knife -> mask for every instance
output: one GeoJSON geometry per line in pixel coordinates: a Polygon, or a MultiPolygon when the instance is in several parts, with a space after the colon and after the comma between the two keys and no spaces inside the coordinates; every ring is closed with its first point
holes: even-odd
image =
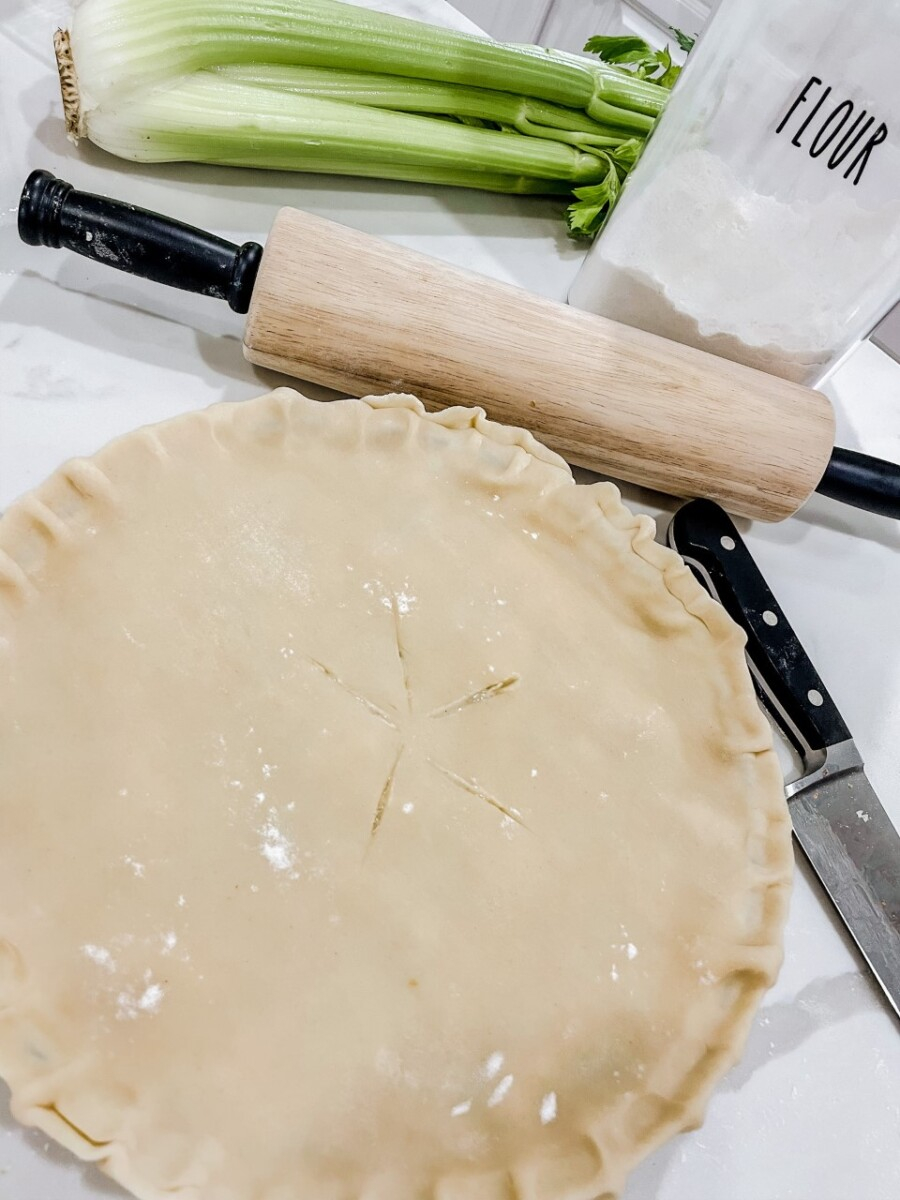
{"type": "Polygon", "coordinates": [[[668,541],[692,569],[698,579],[747,633],[747,660],[760,698],[801,758],[803,774],[785,788],[794,836],[898,1016],[900,1012],[900,837],[863,771],[865,766],[848,727],[734,525],[718,504],[698,499],[679,508],[669,526],[668,541]]]}
{"type": "Polygon", "coordinates": [[[277,213],[264,249],[254,242],[237,245],[155,213],[86,193],[40,169],[29,176],[22,193],[18,219],[20,237],[28,244],[64,248],[138,276],[224,300],[238,313],[248,313],[243,352],[250,361],[351,395],[411,390],[430,407],[478,403],[495,420],[524,426],[574,464],[672,494],[711,497],[741,515],[774,521],[792,514],[814,490],[885,515],[900,517],[900,466],[834,447],[834,418],[828,400],[817,391],[561,304],[289,207],[277,213]]]}

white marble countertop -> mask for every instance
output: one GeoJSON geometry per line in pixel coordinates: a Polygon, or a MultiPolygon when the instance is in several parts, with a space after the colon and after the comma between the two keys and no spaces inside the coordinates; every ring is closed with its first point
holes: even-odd
{"type": "MultiPolygon", "coordinates": [[[[65,141],[49,39],[67,5],[56,0],[0,0],[0,506],[39,482],[66,457],[93,452],[117,433],[219,400],[250,398],[278,379],[245,363],[240,352],[242,320],[223,305],[122,277],[73,256],[21,246],[14,227],[20,185],[33,167],[44,166],[77,184],[197,223],[237,240],[263,240],[276,207],[289,203],[561,300],[580,263],[552,202],[411,186],[177,166],[142,169],[65,141]]],[[[895,1200],[900,1194],[900,1031],[801,864],[797,872],[782,973],[757,1017],[743,1062],[718,1087],[702,1130],[672,1141],[637,1169],[625,1200],[895,1200]]],[[[896,615],[900,584],[900,530],[892,523],[814,497],[799,515],[778,526],[745,526],[749,544],[853,730],[883,803],[900,826],[900,642],[896,615]]],[[[900,460],[900,367],[872,345],[862,346],[827,387],[837,409],[840,443],[900,460]]],[[[0,1091],[0,1200],[107,1200],[124,1194],[93,1169],[81,1167],[39,1134],[19,1129],[8,1115],[6,1091],[0,1091]]],[[[439,0],[394,0],[392,8],[465,24],[439,0]]],[[[673,509],[665,499],[625,487],[630,504],[658,515],[673,509]]]]}

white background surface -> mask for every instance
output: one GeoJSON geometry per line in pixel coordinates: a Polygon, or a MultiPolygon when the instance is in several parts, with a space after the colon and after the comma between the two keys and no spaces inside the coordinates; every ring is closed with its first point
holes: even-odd
{"type": "Polygon", "coordinates": [[[567,50],[580,51],[588,37],[597,34],[616,34],[628,31],[662,44],[669,38],[666,27],[675,25],[691,35],[702,30],[712,6],[712,0],[452,0],[454,7],[469,16],[494,38],[509,41],[530,41],[567,50]]]}
{"type": "MultiPolygon", "coordinates": [[[[117,196],[213,229],[236,240],[263,240],[276,207],[289,203],[562,300],[582,256],[566,239],[556,203],[402,185],[176,166],[141,169],[65,141],[49,44],[56,17],[66,8],[52,0],[0,0],[0,506],[40,481],[71,455],[89,453],[120,432],[219,400],[249,398],[281,379],[246,365],[240,353],[241,319],[217,302],[171,292],[116,275],[68,254],[21,246],[14,231],[18,192],[29,169],[45,166],[82,187],[117,196]]],[[[802,868],[798,870],[787,936],[785,967],[756,1021],[744,1060],[719,1086],[702,1129],[671,1142],[637,1169],[625,1200],[895,1200],[900,1194],[900,1032],[802,868]]],[[[900,530],[892,523],[815,498],[798,516],[778,526],[746,525],[747,540],[850,724],[884,804],[900,825],[900,638],[896,621],[900,591],[900,530]]],[[[900,460],[900,366],[867,344],[844,366],[828,389],[836,405],[841,443],[900,460]]],[[[6,1112],[7,1093],[0,1087],[0,1200],[80,1200],[124,1195],[92,1169],[81,1167],[41,1136],[18,1129],[6,1112]]],[[[657,514],[673,506],[659,497],[624,488],[631,505],[657,514]]],[[[404,10],[461,21],[437,0],[417,0],[404,10]]]]}

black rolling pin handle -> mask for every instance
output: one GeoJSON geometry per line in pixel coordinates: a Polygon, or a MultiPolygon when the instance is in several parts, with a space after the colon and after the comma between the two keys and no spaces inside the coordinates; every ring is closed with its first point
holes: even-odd
{"type": "Polygon", "coordinates": [[[18,213],[18,233],[26,244],[63,248],[137,276],[180,289],[226,300],[234,312],[247,313],[262,254],[262,247],[253,241],[237,246],[211,234],[144,209],[74,189],[72,185],[41,169],[29,175],[22,192],[18,213]]]}
{"type": "Polygon", "coordinates": [[[804,753],[821,751],[852,737],[826,688],[732,521],[720,507],[707,499],[688,502],[674,514],[669,531],[669,542],[686,560],[702,567],[701,582],[706,582],[725,609],[747,634],[747,656],[770,697],[774,699],[791,725],[778,718],[789,738],[801,747],[804,753]]]}
{"type": "Polygon", "coordinates": [[[851,450],[835,447],[823,477],[816,490],[829,498],[891,518],[900,519],[900,465],[851,450]]]}

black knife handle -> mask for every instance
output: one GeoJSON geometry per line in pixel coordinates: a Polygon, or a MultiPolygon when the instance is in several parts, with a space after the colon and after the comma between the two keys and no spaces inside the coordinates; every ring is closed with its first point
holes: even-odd
{"type": "Polygon", "coordinates": [[[681,507],[672,518],[668,541],[688,562],[700,565],[714,594],[732,618],[747,632],[747,655],[763,683],[799,736],[803,750],[818,752],[852,737],[838,710],[732,521],[719,506],[708,500],[694,500],[681,507]]]}
{"type": "Polygon", "coordinates": [[[147,210],[74,189],[72,185],[41,169],[30,174],[23,188],[18,211],[18,232],[26,244],[63,248],[134,275],[180,289],[226,300],[235,312],[247,313],[262,254],[262,247],[253,241],[237,246],[211,234],[147,210]]]}
{"type": "Polygon", "coordinates": [[[900,519],[900,465],[858,452],[836,447],[833,452],[823,477],[815,490],[835,500],[891,518],[900,519]]]}

